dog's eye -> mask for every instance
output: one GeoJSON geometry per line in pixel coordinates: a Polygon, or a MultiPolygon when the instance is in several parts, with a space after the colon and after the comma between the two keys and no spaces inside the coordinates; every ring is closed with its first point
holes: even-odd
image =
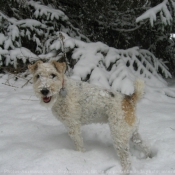
{"type": "Polygon", "coordinates": [[[51,74],[51,77],[52,79],[56,77],[56,75],[55,74],[51,74]]]}
{"type": "Polygon", "coordinates": [[[36,76],[37,79],[41,77],[40,76],[39,74],[37,75],[36,76]]]}

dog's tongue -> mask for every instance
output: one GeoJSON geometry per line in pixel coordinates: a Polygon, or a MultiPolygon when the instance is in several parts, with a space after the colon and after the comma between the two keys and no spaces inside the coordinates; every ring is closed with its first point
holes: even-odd
{"type": "Polygon", "coordinates": [[[43,101],[46,103],[50,102],[51,98],[52,97],[43,97],[43,101]]]}

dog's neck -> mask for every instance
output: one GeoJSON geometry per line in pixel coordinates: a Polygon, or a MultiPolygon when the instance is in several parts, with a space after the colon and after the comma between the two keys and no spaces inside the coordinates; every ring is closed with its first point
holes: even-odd
{"type": "Polygon", "coordinates": [[[68,92],[73,91],[74,87],[78,85],[76,84],[82,84],[82,82],[77,80],[71,79],[73,78],[68,77],[65,75],[64,74],[62,81],[62,89],[64,89],[68,92]]]}

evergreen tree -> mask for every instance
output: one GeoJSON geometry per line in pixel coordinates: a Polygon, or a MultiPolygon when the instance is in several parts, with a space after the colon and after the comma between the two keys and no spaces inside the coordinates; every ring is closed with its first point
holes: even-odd
{"type": "Polygon", "coordinates": [[[174,40],[169,36],[173,32],[175,5],[174,0],[164,0],[163,2],[155,1],[148,1],[134,0],[130,1],[124,0],[119,0],[115,1],[109,0],[105,1],[101,0],[88,0],[90,1],[80,0],[49,1],[43,0],[38,1],[16,0],[7,1],[2,0],[0,5],[0,65],[3,67],[12,66],[16,69],[27,63],[42,59],[46,61],[51,59],[60,60],[65,56],[68,61],[69,75],[76,79],[87,81],[108,88],[112,87],[115,90],[119,90],[124,93],[129,94],[133,92],[133,81],[140,76],[145,79],[148,85],[156,87],[165,87],[167,83],[163,80],[162,75],[166,78],[170,77],[173,72],[175,64],[174,53],[174,40]]]}
{"type": "Polygon", "coordinates": [[[101,0],[88,0],[90,1],[82,0],[61,0],[54,3],[64,6],[64,11],[70,19],[72,23],[80,29],[82,33],[89,37],[91,41],[100,41],[112,47],[120,49],[127,49],[131,47],[138,46],[143,49],[149,50],[152,53],[157,57],[165,61],[171,73],[174,74],[174,62],[175,60],[173,51],[175,48],[175,44],[170,38],[170,34],[174,32],[175,20],[174,6],[175,1],[171,0],[133,0],[129,1],[125,0],[116,0],[118,1],[108,0],[105,1],[101,0]],[[155,10],[154,7],[159,6],[159,8],[162,3],[163,12],[161,9],[156,9],[157,14],[147,12],[151,16],[158,17],[154,20],[154,25],[150,25],[149,18],[147,18],[139,23],[135,20],[145,12],[153,8],[152,12],[155,10]]]}

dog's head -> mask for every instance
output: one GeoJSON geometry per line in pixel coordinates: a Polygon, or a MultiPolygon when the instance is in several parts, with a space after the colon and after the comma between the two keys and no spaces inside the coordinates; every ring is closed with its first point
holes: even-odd
{"type": "Polygon", "coordinates": [[[44,63],[41,61],[37,61],[36,63],[32,65],[28,65],[28,68],[33,75],[33,85],[35,93],[38,98],[40,98],[41,104],[47,106],[52,106],[56,100],[57,96],[57,95],[62,87],[65,69],[66,69],[66,64],[64,63],[59,63],[55,61],[52,61],[48,63],[44,63]]]}

